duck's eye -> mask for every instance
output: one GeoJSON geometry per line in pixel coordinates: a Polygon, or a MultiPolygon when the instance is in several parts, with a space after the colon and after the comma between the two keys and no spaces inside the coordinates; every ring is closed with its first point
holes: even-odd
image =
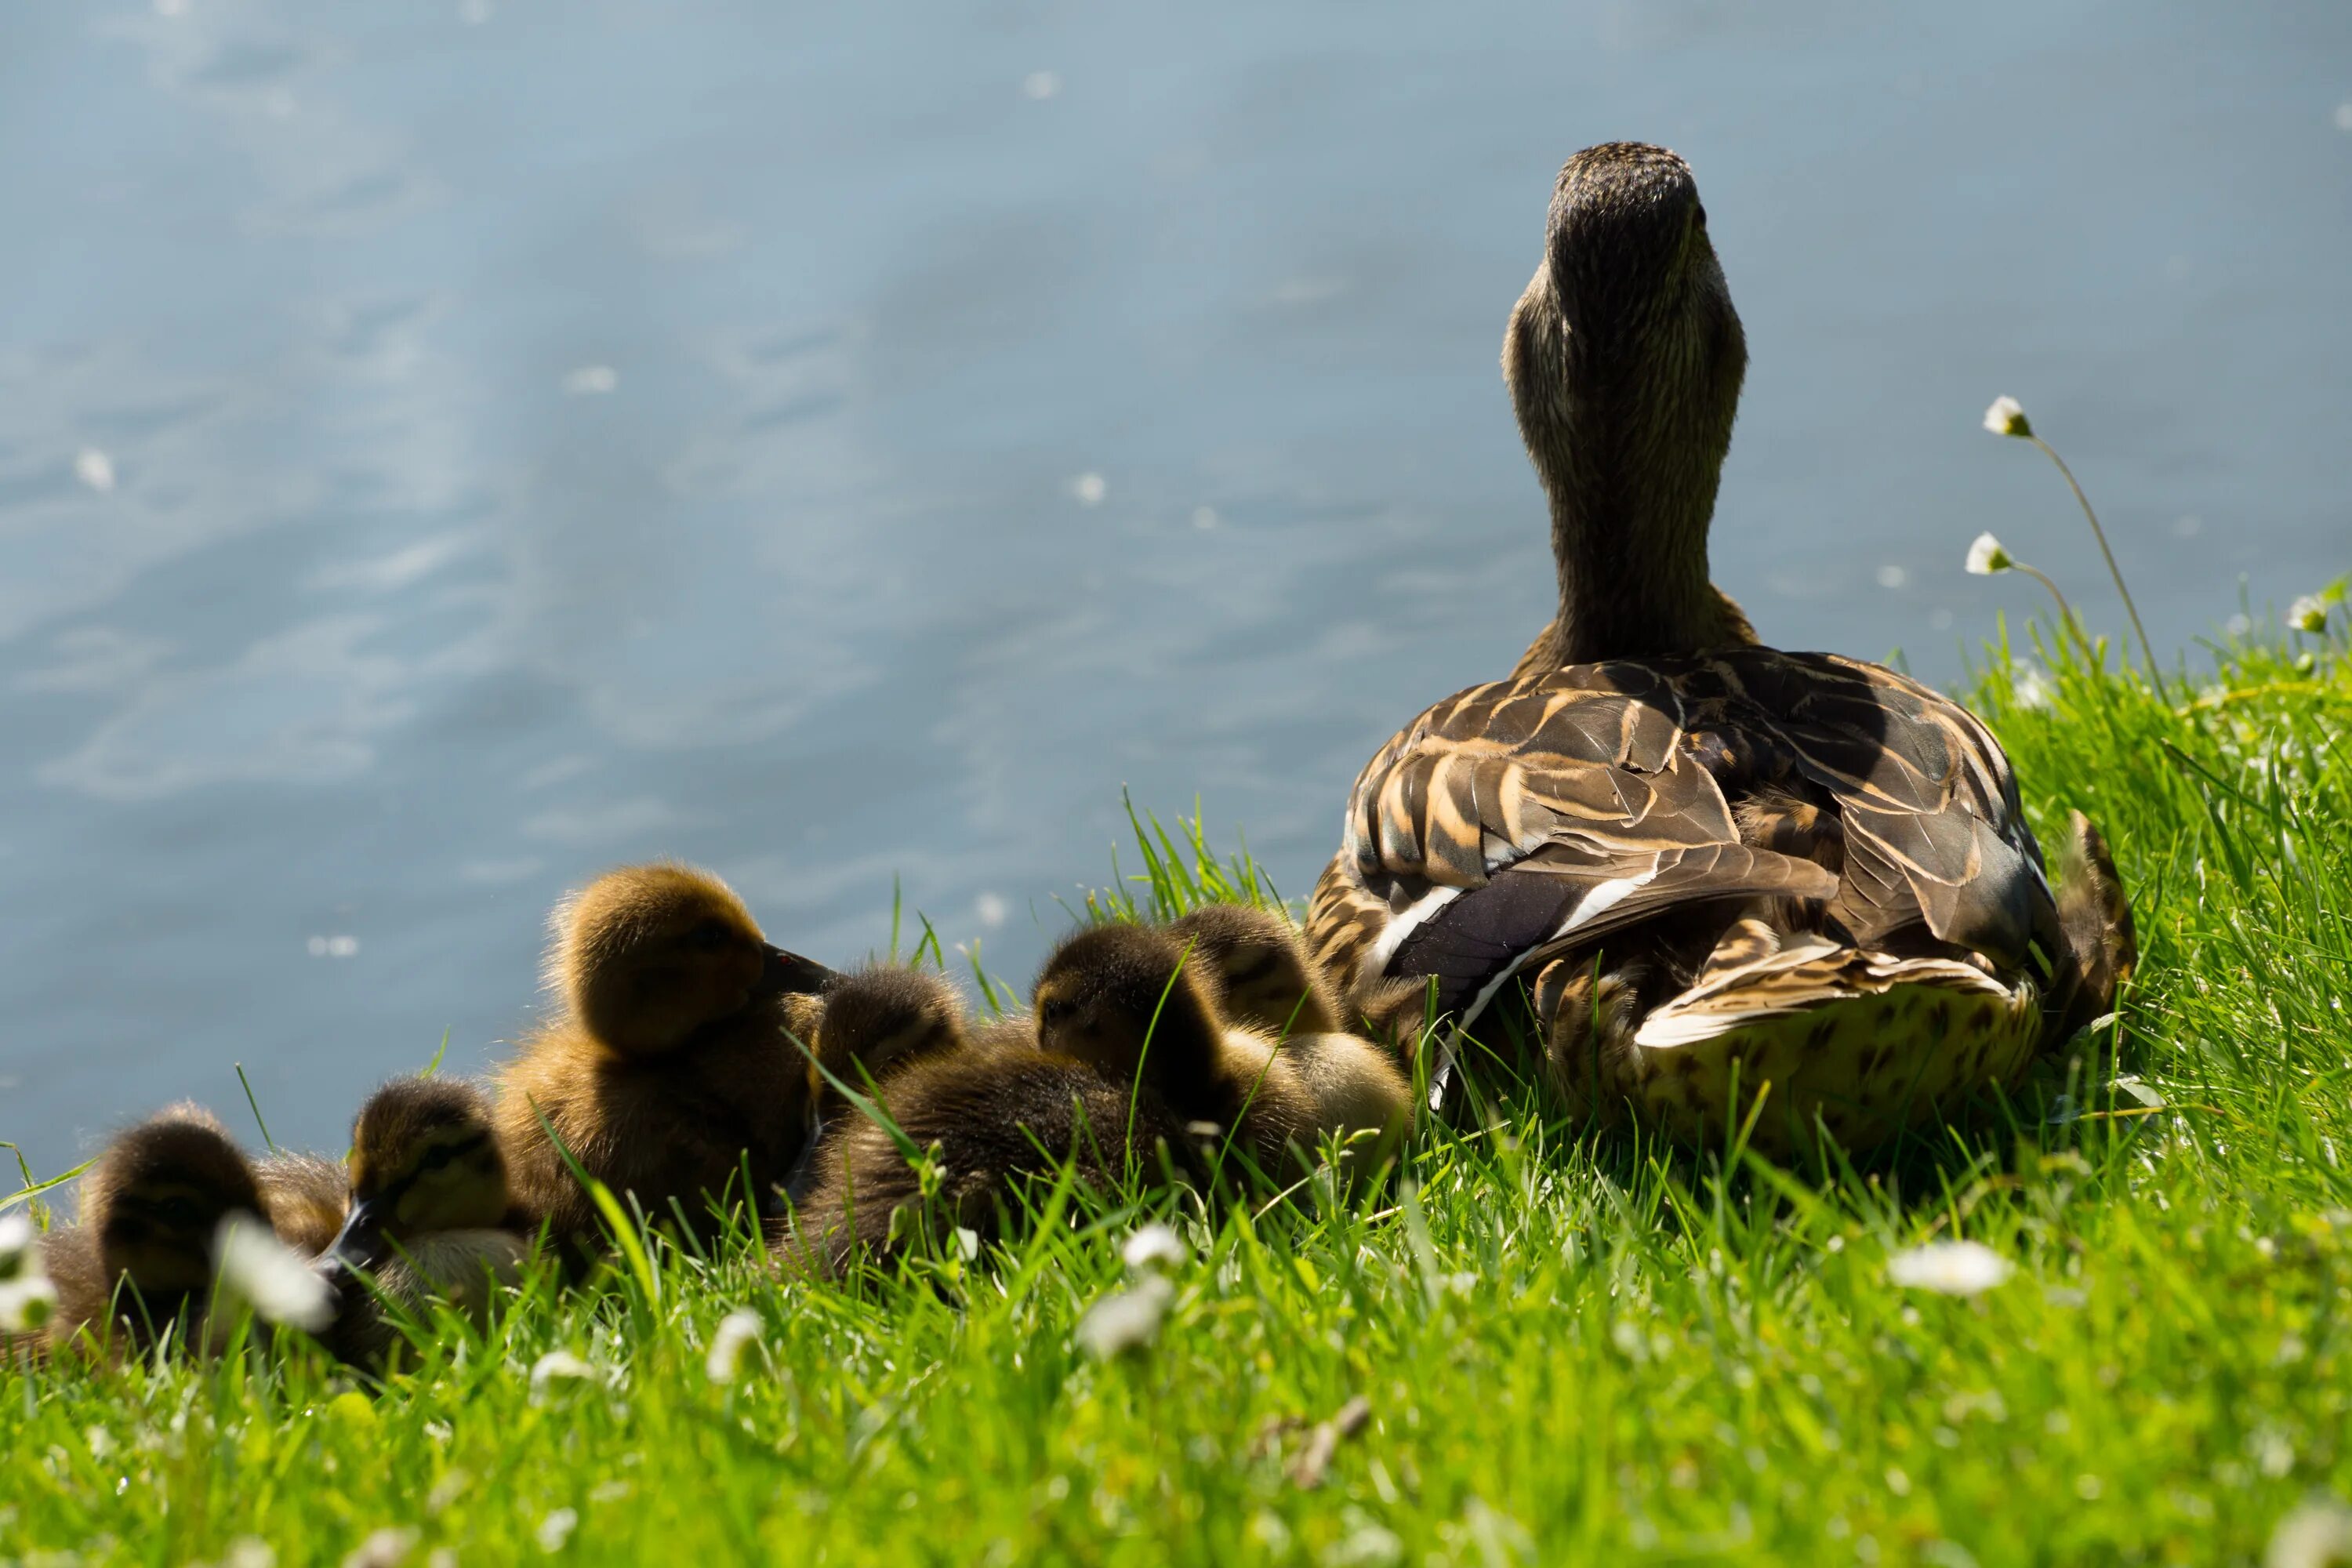
{"type": "Polygon", "coordinates": [[[729,944],[731,934],[725,923],[716,920],[702,921],[688,932],[685,941],[688,946],[699,952],[716,952],[729,944]]]}
{"type": "Polygon", "coordinates": [[[1041,1003],[1038,1013],[1040,1026],[1047,1028],[1055,1028],[1067,1022],[1075,1013],[1075,1005],[1066,1000],[1055,999],[1041,1003]]]}
{"type": "Polygon", "coordinates": [[[1696,229],[1704,231],[1706,227],[1707,223],[1706,210],[1702,203],[1695,208],[1694,220],[1694,226],[1696,229]]]}
{"type": "Polygon", "coordinates": [[[200,1224],[203,1217],[196,1202],[182,1195],[166,1199],[159,1206],[160,1215],[167,1224],[176,1228],[193,1228],[200,1224]]]}
{"type": "Polygon", "coordinates": [[[451,1145],[441,1145],[429,1151],[421,1163],[422,1169],[430,1172],[445,1168],[455,1156],[456,1151],[451,1145]]]}

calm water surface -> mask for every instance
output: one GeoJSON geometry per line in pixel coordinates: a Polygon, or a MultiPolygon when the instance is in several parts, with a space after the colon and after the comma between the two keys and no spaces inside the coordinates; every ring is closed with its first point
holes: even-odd
{"type": "Polygon", "coordinates": [[[1496,372],[1503,320],[1536,261],[1551,176],[1568,151],[1611,137],[1664,141],[1695,161],[1754,358],[1717,521],[1716,572],[1773,642],[1885,656],[1944,681],[2032,584],[1962,574],[1967,541],[1986,527],[2058,575],[2103,628],[2122,617],[2056,476],[1976,425],[1993,394],[2019,395],[2101,500],[2157,638],[2171,648],[2352,566],[2343,451],[2352,401],[2352,8],[2171,4],[1750,7],[1696,1],[1488,9],[1337,5],[918,7],[310,0],[57,1],[0,15],[0,1131],[50,1171],[127,1116],[193,1094],[251,1131],[231,1064],[244,1062],[280,1142],[335,1147],[358,1094],[448,1040],[454,1064],[485,1065],[532,1016],[542,911],[566,885],[615,860],[675,853],[719,868],[790,943],[842,961],[886,942],[892,887],[1017,982],[1066,919],[1054,899],[1109,879],[1123,786],[1163,814],[1192,805],[1301,895],[1332,845],[1340,795],[1368,751],[1423,702],[1504,670],[1549,607],[1543,510],[1496,372]]]}

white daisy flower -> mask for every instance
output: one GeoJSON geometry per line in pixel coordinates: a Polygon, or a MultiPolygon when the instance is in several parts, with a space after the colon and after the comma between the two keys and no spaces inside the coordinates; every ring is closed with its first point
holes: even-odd
{"type": "Polygon", "coordinates": [[[545,1353],[533,1363],[529,1375],[530,1392],[534,1399],[544,1396],[551,1384],[577,1382],[593,1379],[598,1375],[597,1368],[591,1363],[570,1351],[559,1349],[545,1353]]]}
{"type": "Polygon", "coordinates": [[[562,1551],[580,1521],[577,1510],[568,1508],[552,1510],[541,1521],[535,1531],[536,1541],[542,1551],[551,1554],[562,1551]]]}
{"type": "Polygon", "coordinates": [[[2352,1562],[2352,1510],[2334,1499],[2320,1499],[2305,1502],[2285,1514],[2275,1529],[2263,1557],[2264,1568],[2337,1568],[2352,1562]]]}
{"type": "Polygon", "coordinates": [[[1163,1223],[1154,1222],[1139,1227],[1126,1241],[1122,1249],[1123,1259],[1129,1268],[1139,1272],[1173,1269],[1181,1267],[1189,1259],[1189,1249],[1173,1229],[1163,1223]]]}
{"type": "Polygon", "coordinates": [[[2056,688],[2045,673],[2037,668],[2029,666],[2019,670],[2012,679],[2012,700],[2020,709],[2035,711],[2048,710],[2055,704],[2056,688]]]}
{"type": "Polygon", "coordinates": [[[1974,1296],[2001,1285],[2014,1273],[2014,1266],[1988,1247],[1975,1241],[1959,1240],[1927,1243],[1894,1256],[1888,1260],[1887,1278],[1896,1286],[1957,1296],[1974,1296]]]}
{"type": "Polygon", "coordinates": [[[226,1294],[249,1306],[264,1321],[318,1333],[334,1320],[333,1290],[301,1257],[285,1246],[266,1224],[245,1213],[232,1213],[222,1220],[215,1237],[215,1272],[226,1294]]]}
{"type": "Polygon", "coordinates": [[[761,1339],[762,1321],[758,1313],[747,1308],[731,1310],[719,1321],[712,1333],[706,1355],[706,1373],[712,1384],[731,1384],[739,1375],[745,1352],[761,1339]]]}
{"type": "Polygon", "coordinates": [[[1160,1275],[1146,1274],[1133,1289],[1108,1295],[1092,1304],[1073,1332],[1078,1347],[1096,1359],[1106,1361],[1149,1346],[1155,1341],[1175,1294],[1175,1288],[1160,1275]]]}
{"type": "Polygon", "coordinates": [[[2313,634],[2325,632],[2331,605],[2323,595],[2311,595],[2299,597],[2291,605],[2286,616],[2287,625],[2294,630],[2313,634]]]}
{"type": "Polygon", "coordinates": [[[0,1215],[0,1282],[9,1281],[39,1268],[39,1258],[37,1245],[37,1234],[28,1215],[18,1212],[0,1215]]]}
{"type": "Polygon", "coordinates": [[[0,1333],[32,1333],[43,1329],[55,1315],[58,1298],[55,1287],[46,1276],[36,1272],[0,1283],[0,1333]]]}
{"type": "Polygon", "coordinates": [[[417,1543],[419,1531],[412,1527],[385,1527],[373,1531],[343,1559],[343,1568],[397,1568],[408,1559],[417,1543]]]}

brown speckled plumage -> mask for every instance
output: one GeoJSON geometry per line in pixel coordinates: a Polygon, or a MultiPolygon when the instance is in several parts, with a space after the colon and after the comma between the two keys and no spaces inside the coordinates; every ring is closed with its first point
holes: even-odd
{"type": "Polygon", "coordinates": [[[1410,1043],[1428,1005],[1460,1025],[1516,979],[1530,985],[1549,1079],[1573,1104],[1599,1116],[1628,1111],[1686,1138],[1706,1139],[1769,1081],[1776,1097],[1763,1147],[1801,1142],[1816,1118],[1841,1140],[1866,1143],[1939,1111],[1973,1088],[2012,1081],[2035,1049],[2103,1010],[2133,962],[2128,910],[2102,844],[2077,818],[2066,902],[2054,900],[2002,749],[1966,709],[1891,670],[1841,657],[1769,650],[1707,578],[1706,533],[1745,365],[1745,347],[1686,165],[1664,150],[1615,142],[1571,157],[1555,189],[1543,263],[1513,314],[1503,360],[1523,435],[1551,501],[1561,609],[1507,680],[1470,689],[1427,710],[1374,755],[1351,793],[1342,844],[1310,903],[1308,940],[1331,984],[1391,1038],[1410,1043]]]}

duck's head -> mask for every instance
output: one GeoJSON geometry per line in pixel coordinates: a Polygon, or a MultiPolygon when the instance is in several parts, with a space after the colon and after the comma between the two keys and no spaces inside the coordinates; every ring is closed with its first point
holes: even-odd
{"type": "Polygon", "coordinates": [[[1133,1082],[1140,1070],[1160,1084],[1197,1081],[1205,1076],[1222,1036],[1216,1006],[1194,967],[1202,962],[1188,944],[1160,930],[1137,925],[1108,924],[1081,930],[1061,942],[1043,967],[1033,995],[1037,1046],[1047,1053],[1086,1061],[1116,1081],[1133,1082]]]}
{"type": "Polygon", "coordinates": [[[197,1294],[210,1286],[215,1232],[231,1213],[261,1214],[263,1205],[252,1167],[210,1114],[194,1106],[177,1106],[127,1130],[113,1140],[85,1177],[83,1217],[96,1237],[108,1277],[127,1277],[143,1295],[197,1294]]]}
{"type": "Polygon", "coordinates": [[[843,975],[826,994],[818,1032],[818,1055],[827,1068],[856,1087],[860,1066],[877,1080],[904,1062],[960,1050],[965,1042],[963,1010],[955,991],[940,976],[896,966],[877,966],[843,975]]]}
{"type": "Polygon", "coordinates": [[[1216,997],[1221,1014],[1228,1019],[1245,1021],[1276,1035],[1328,1033],[1339,1029],[1338,1017],[1311,968],[1294,927],[1279,912],[1235,903],[1203,904],[1168,925],[1170,937],[1192,943],[1193,964],[1216,997]]]}
{"type": "Polygon", "coordinates": [[[373,1094],[355,1119],[348,1163],[352,1205],[344,1226],[326,1255],[331,1270],[374,1268],[391,1244],[426,1233],[497,1227],[511,1205],[507,1166],[492,1124],[490,1104],[479,1089],[461,1081],[431,1077],[393,1080],[373,1094]]]}
{"type": "Polygon", "coordinates": [[[758,1000],[782,994],[819,992],[834,976],[824,966],[769,944],[740,898],[718,878],[689,866],[662,863],[620,868],[596,879],[558,907],[554,914],[548,983],[597,1041],[622,1056],[656,1055],[675,1049],[707,1025],[739,1015],[758,1000]]]}
{"type": "Polygon", "coordinates": [[[1552,501],[1554,544],[1562,580],[1564,661],[1684,650],[1728,641],[1721,601],[1707,581],[1706,534],[1745,371],[1744,334],[1707,230],[1706,213],[1687,163],[1671,151],[1642,143],[1611,142],[1576,153],[1560,171],[1549,213],[1544,258],[1510,318],[1502,362],[1523,437],[1552,501]]]}

